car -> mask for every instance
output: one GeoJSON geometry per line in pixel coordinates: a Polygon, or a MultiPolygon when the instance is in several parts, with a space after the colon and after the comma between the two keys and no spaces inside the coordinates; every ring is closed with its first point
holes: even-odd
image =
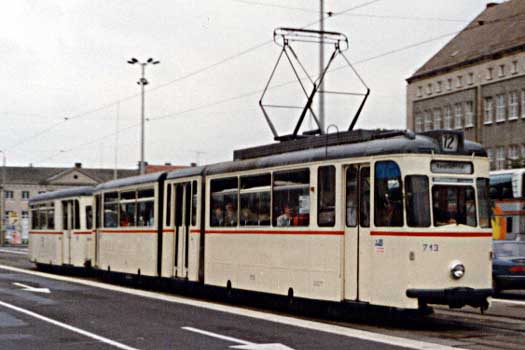
{"type": "Polygon", "coordinates": [[[525,241],[515,241],[497,240],[493,242],[493,250],[494,254],[493,263],[493,288],[495,294],[507,289],[525,289],[525,241]]]}

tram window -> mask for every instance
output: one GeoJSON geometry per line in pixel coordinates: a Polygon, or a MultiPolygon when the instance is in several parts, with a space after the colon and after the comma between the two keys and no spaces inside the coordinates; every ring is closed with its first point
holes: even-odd
{"type": "Polygon", "coordinates": [[[167,186],[166,203],[166,225],[167,227],[171,227],[171,214],[172,202],[171,204],[172,198],[171,199],[172,193],[172,189],[173,185],[172,184],[168,184],[167,186]]]}
{"type": "Polygon", "coordinates": [[[375,226],[403,226],[402,184],[399,166],[394,161],[383,161],[375,163],[375,175],[374,218],[375,226]]]}
{"type": "Polygon", "coordinates": [[[123,227],[132,226],[136,226],[136,210],[137,204],[136,200],[137,196],[137,192],[135,191],[120,192],[119,213],[119,226],[123,227]]]}
{"type": "Polygon", "coordinates": [[[154,189],[146,189],[142,190],[139,190],[138,192],[138,196],[137,196],[139,199],[144,198],[153,198],[154,196],[154,189]]]}
{"type": "Polygon", "coordinates": [[[47,226],[48,223],[47,218],[47,211],[42,207],[40,207],[38,212],[39,214],[39,219],[40,229],[45,229],[49,228],[47,226]]]}
{"type": "Polygon", "coordinates": [[[249,225],[260,226],[266,226],[270,225],[270,205],[271,173],[251,176],[241,177],[240,206],[240,225],[243,226],[249,225]]]}
{"type": "Polygon", "coordinates": [[[485,228],[489,228],[491,223],[490,220],[491,207],[489,195],[489,179],[485,178],[478,178],[476,181],[477,192],[478,196],[478,209],[479,223],[480,227],[485,228]]]}
{"type": "Polygon", "coordinates": [[[104,214],[103,219],[104,217],[104,227],[108,228],[117,227],[118,223],[118,192],[110,192],[104,194],[104,207],[103,205],[104,214]]]}
{"type": "Polygon", "coordinates": [[[346,172],[346,225],[349,227],[355,227],[357,224],[358,200],[357,172],[357,168],[351,165],[346,172]]]}
{"type": "Polygon", "coordinates": [[[39,229],[38,220],[38,210],[36,207],[32,206],[31,209],[31,228],[34,229],[39,229]]]}
{"type": "Polygon", "coordinates": [[[321,227],[333,227],[335,224],[335,166],[326,166],[318,168],[318,225],[321,227]]]}
{"type": "Polygon", "coordinates": [[[93,228],[93,207],[89,205],[85,207],[86,225],[86,229],[90,230],[91,229],[93,228]]]}
{"type": "Polygon", "coordinates": [[[154,227],[154,200],[149,200],[147,201],[142,201],[138,202],[137,211],[137,219],[136,226],[145,227],[154,227]]]}
{"type": "Polygon", "coordinates": [[[47,211],[47,228],[50,229],[55,229],[54,214],[54,208],[48,208],[47,211]]]}
{"type": "Polygon", "coordinates": [[[370,227],[370,170],[369,166],[364,168],[361,168],[360,173],[360,183],[359,187],[360,191],[359,221],[359,225],[362,227],[370,227]]]}
{"type": "Polygon", "coordinates": [[[273,180],[273,226],[309,226],[310,202],[310,193],[309,189],[310,179],[310,174],[309,169],[302,169],[293,171],[274,173],[273,180]]]}
{"type": "Polygon", "coordinates": [[[71,228],[69,224],[69,217],[70,215],[68,209],[68,201],[62,201],[62,221],[63,219],[62,225],[62,229],[65,230],[70,230],[71,228]]]}
{"type": "Polygon", "coordinates": [[[210,226],[237,226],[237,214],[238,192],[238,177],[233,177],[231,178],[226,178],[214,180],[211,181],[211,187],[210,226]]]}
{"type": "Polygon", "coordinates": [[[430,220],[430,210],[429,187],[429,181],[427,176],[419,175],[411,175],[405,177],[405,184],[407,219],[408,226],[413,227],[429,227],[431,223],[430,220]]]}
{"type": "Polygon", "coordinates": [[[192,204],[191,225],[196,227],[197,219],[198,197],[197,185],[197,181],[193,181],[191,186],[192,190],[192,204]]]}
{"type": "Polygon", "coordinates": [[[440,226],[450,224],[462,224],[476,227],[475,191],[471,186],[457,186],[435,185],[432,189],[433,206],[434,226],[440,226]]]}
{"type": "Polygon", "coordinates": [[[80,208],[78,199],[73,201],[74,209],[74,215],[73,219],[74,223],[74,229],[80,229],[80,208]]]}
{"type": "Polygon", "coordinates": [[[95,198],[95,211],[96,211],[95,215],[96,221],[95,223],[97,228],[100,228],[101,226],[101,197],[100,195],[96,195],[95,198]]]}

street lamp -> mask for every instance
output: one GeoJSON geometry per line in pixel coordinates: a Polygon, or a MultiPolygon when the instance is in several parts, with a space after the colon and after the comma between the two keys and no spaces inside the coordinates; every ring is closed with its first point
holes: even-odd
{"type": "Polygon", "coordinates": [[[151,64],[155,65],[161,62],[152,58],[148,58],[146,62],[140,62],[137,58],[132,58],[126,62],[132,65],[137,64],[141,65],[141,78],[136,83],[141,86],[141,136],[140,159],[140,173],[141,175],[145,173],[145,162],[144,158],[145,150],[145,114],[145,85],[149,84],[145,76],[145,69],[146,65],[151,64]]]}
{"type": "Polygon", "coordinates": [[[0,193],[1,197],[0,202],[1,206],[0,235],[0,245],[4,245],[5,241],[5,193],[6,171],[6,155],[5,151],[1,150],[0,149],[0,153],[2,153],[2,170],[1,185],[1,189],[0,193]]]}

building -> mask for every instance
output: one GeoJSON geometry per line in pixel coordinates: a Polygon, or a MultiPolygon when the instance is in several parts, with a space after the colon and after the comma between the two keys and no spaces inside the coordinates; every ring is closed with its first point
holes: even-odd
{"type": "MultiPolygon", "coordinates": [[[[0,209],[0,212],[4,211],[5,225],[9,237],[9,230],[13,231],[20,235],[21,240],[27,237],[29,212],[28,205],[28,200],[33,196],[39,193],[77,186],[96,185],[113,179],[114,175],[114,169],[104,169],[82,168],[81,163],[77,163],[71,168],[32,167],[34,166],[22,167],[10,166],[0,169],[1,177],[4,183],[3,188],[3,199],[0,204],[5,207],[0,209]]],[[[117,170],[118,178],[133,176],[138,174],[138,170],[122,169],[117,170]]]]}
{"type": "Polygon", "coordinates": [[[479,15],[420,68],[407,81],[407,128],[417,131],[423,131],[435,129],[460,129],[465,131],[465,138],[479,142],[486,148],[490,159],[491,169],[501,169],[525,165],[525,0],[511,0],[500,3],[488,3],[483,12],[479,15]]]}

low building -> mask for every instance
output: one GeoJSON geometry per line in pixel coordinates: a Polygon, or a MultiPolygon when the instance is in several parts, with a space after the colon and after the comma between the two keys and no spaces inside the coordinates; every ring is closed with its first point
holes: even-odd
{"type": "Polygon", "coordinates": [[[407,128],[417,131],[426,131],[434,129],[463,129],[467,138],[481,143],[487,150],[492,170],[525,165],[525,35],[525,0],[511,0],[500,3],[488,3],[484,11],[479,15],[420,68],[407,81],[407,128]]]}

